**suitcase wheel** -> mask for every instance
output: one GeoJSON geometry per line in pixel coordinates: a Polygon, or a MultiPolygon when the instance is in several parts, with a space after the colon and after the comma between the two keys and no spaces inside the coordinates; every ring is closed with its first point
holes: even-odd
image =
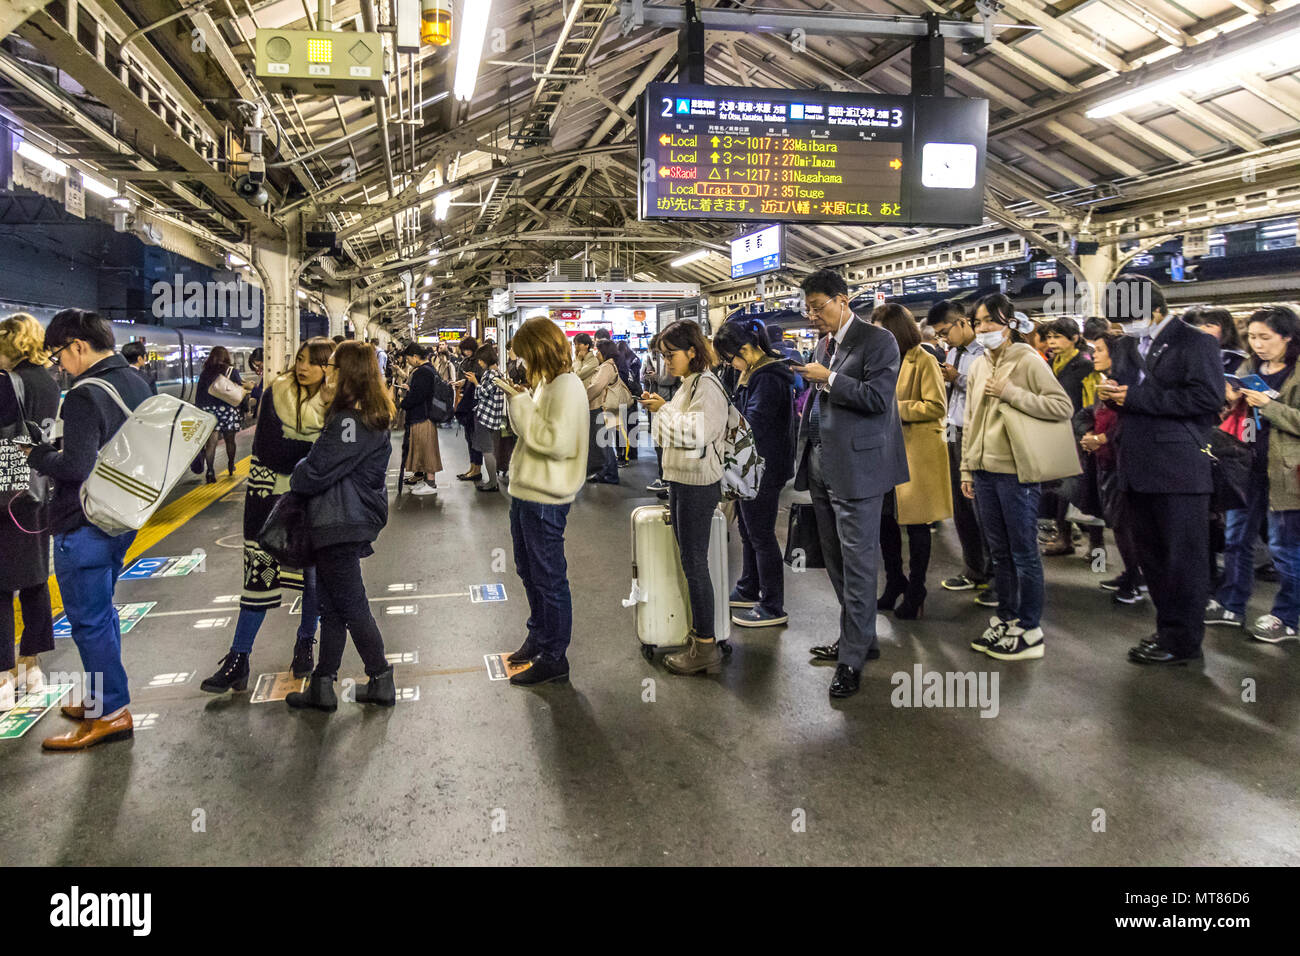
{"type": "Polygon", "coordinates": [[[641,655],[648,661],[653,662],[655,648],[651,645],[641,645],[641,655]]]}
{"type": "Polygon", "coordinates": [[[733,650],[728,639],[719,642],[719,648],[725,656],[730,656],[733,650]]]}

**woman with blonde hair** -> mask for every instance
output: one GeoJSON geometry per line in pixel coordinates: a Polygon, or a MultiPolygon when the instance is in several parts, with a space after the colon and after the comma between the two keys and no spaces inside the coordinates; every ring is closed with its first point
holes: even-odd
{"type": "Polygon", "coordinates": [[[41,439],[31,431],[34,426],[42,428],[57,415],[60,391],[48,369],[50,363],[44,345],[44,330],[34,317],[21,312],[0,321],[0,487],[4,513],[0,515],[0,605],[0,682],[0,711],[13,708],[16,693],[39,691],[45,684],[37,655],[54,650],[51,601],[47,583],[50,572],[50,537],[47,508],[28,494],[30,474],[25,458],[14,443],[41,439]],[[15,657],[13,593],[17,591],[23,619],[23,631],[17,661],[15,657]]]}
{"type": "Polygon", "coordinates": [[[536,317],[525,322],[513,338],[513,350],[524,366],[530,391],[519,390],[498,372],[495,383],[506,395],[510,426],[518,437],[511,464],[510,521],[516,567],[529,602],[528,634],[522,646],[508,658],[512,663],[533,662],[529,668],[511,677],[511,684],[528,685],[568,679],[567,649],[572,633],[572,599],[567,574],[564,535],[570,506],[584,482],[588,448],[588,392],[572,369],[567,337],[550,318],[536,317]]]}
{"type": "Polygon", "coordinates": [[[335,345],[329,338],[311,338],[299,348],[293,368],[275,379],[267,389],[260,404],[245,495],[243,526],[243,556],[244,578],[239,615],[230,652],[219,662],[219,670],[200,685],[203,692],[245,691],[250,673],[249,662],[252,648],[267,611],[281,605],[281,587],[302,591],[301,616],[290,668],[296,678],[306,677],[312,670],[317,617],[317,590],[313,569],[284,569],[258,545],[258,536],[276,502],[289,488],[290,476],[297,462],[306,456],[323,429],[329,395],[326,386],[326,371],[335,345]]]}

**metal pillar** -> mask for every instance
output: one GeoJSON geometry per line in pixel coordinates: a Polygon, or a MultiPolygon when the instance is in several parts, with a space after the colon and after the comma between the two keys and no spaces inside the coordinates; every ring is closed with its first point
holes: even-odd
{"type": "Polygon", "coordinates": [[[298,229],[295,222],[287,230],[287,240],[256,245],[254,251],[253,265],[262,281],[264,301],[264,360],[268,374],[274,376],[288,369],[298,349],[300,336],[296,276],[300,254],[298,229]]]}
{"type": "Polygon", "coordinates": [[[944,51],[944,39],[938,14],[932,12],[924,15],[926,35],[913,41],[911,49],[911,76],[912,94],[920,96],[943,96],[945,84],[944,51]]]}
{"type": "Polygon", "coordinates": [[[703,85],[705,81],[705,28],[694,0],[685,0],[685,25],[679,32],[678,62],[679,70],[678,82],[703,85]]]}

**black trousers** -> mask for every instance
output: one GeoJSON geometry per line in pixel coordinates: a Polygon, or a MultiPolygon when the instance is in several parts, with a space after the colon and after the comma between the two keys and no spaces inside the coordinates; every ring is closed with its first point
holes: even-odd
{"type": "Polygon", "coordinates": [[[1156,641],[1165,649],[1180,654],[1192,653],[1200,647],[1204,633],[1203,615],[1210,591],[1208,552],[1210,494],[1154,494],[1126,491],[1126,512],[1137,548],[1140,566],[1156,609],[1157,621],[1156,641]]]}
{"type": "MultiPolygon", "coordinates": [[[[23,620],[23,631],[19,653],[25,657],[53,651],[55,646],[53,632],[51,601],[47,581],[18,591],[23,620]]],[[[0,592],[4,595],[1,599],[6,606],[0,609],[0,670],[12,670],[15,666],[15,625],[12,607],[13,597],[12,592],[0,592]]]]}
{"type": "Polygon", "coordinates": [[[714,589],[709,566],[709,551],[713,514],[721,496],[719,481],[706,485],[690,485],[669,481],[669,506],[672,523],[680,553],[682,566],[687,583],[694,632],[700,638],[710,640],[715,638],[715,608],[714,589]]]}
{"type": "Polygon", "coordinates": [[[388,667],[381,635],[370,609],[361,573],[360,561],[363,551],[369,553],[369,545],[363,542],[349,542],[319,548],[315,554],[321,622],[320,655],[314,674],[321,677],[336,677],[342,661],[347,635],[349,631],[369,677],[385,671],[388,667]]]}
{"type": "Polygon", "coordinates": [[[975,583],[982,583],[991,579],[992,573],[990,558],[977,518],[974,499],[967,499],[961,490],[961,470],[962,428],[955,428],[956,440],[947,444],[953,502],[953,521],[959,540],[966,575],[975,583]]]}
{"type": "Polygon", "coordinates": [[[1106,523],[1112,529],[1123,566],[1123,573],[1128,578],[1130,586],[1136,587],[1143,583],[1140,568],[1140,556],[1133,532],[1133,521],[1125,514],[1126,498],[1119,486],[1119,480],[1115,469],[1099,469],[1097,473],[1098,489],[1106,523]]]}
{"type": "MultiPolygon", "coordinates": [[[[886,574],[887,586],[905,581],[917,593],[924,586],[931,554],[931,534],[929,525],[921,524],[898,525],[895,514],[882,513],[880,531],[881,558],[886,574]],[[905,527],[907,533],[909,564],[905,574],[902,557],[902,531],[905,527]]],[[[885,510],[890,510],[887,503],[885,510]]]]}

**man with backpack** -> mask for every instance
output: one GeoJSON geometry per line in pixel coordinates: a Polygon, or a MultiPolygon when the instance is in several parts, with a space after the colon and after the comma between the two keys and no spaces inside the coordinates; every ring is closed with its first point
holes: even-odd
{"type": "Polygon", "coordinates": [[[52,360],[75,380],[64,399],[59,418],[63,423],[62,451],[45,442],[30,449],[30,467],[54,480],[50,517],[56,577],[74,641],[79,651],[87,682],[82,704],[62,707],[63,715],[79,722],[73,731],[44,740],[46,750],[73,751],[133,736],[133,719],[126,707],[129,702],[128,678],[121,659],[121,634],[114,599],[115,586],[135,531],[112,535],[93,524],[82,509],[79,492],[95,466],[100,449],[111,440],[127,418],[108,390],[97,386],[76,387],[92,377],[113,387],[128,408],[134,409],[151,396],[148,385],[116,351],[112,326],[95,312],[67,308],[54,316],[46,330],[45,343],[52,360]]]}

